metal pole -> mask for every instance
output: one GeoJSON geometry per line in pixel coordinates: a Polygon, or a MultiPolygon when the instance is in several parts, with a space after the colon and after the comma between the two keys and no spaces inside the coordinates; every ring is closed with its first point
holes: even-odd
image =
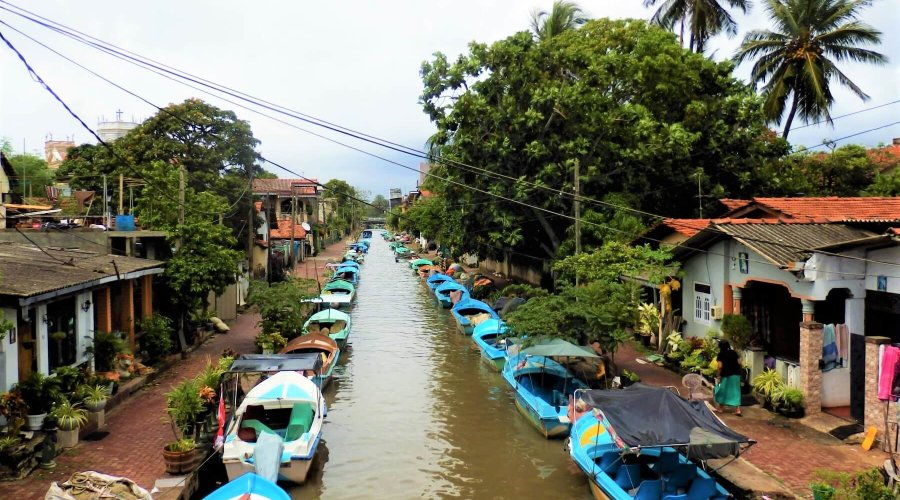
{"type": "MultiPolygon", "coordinates": [[[[577,255],[581,253],[581,238],[580,215],[580,198],[581,194],[580,187],[580,162],[577,158],[574,163],[574,188],[575,192],[574,207],[574,215],[575,219],[574,223],[575,235],[575,254],[577,255]]],[[[577,272],[576,273],[575,281],[577,287],[579,284],[579,278],[577,272]]]]}
{"type": "Polygon", "coordinates": [[[107,188],[107,177],[104,173],[103,178],[103,214],[104,224],[108,230],[109,228],[108,210],[107,195],[108,197],[107,188]]]}
{"type": "Polygon", "coordinates": [[[292,204],[291,217],[291,221],[290,252],[289,262],[288,263],[289,267],[293,267],[295,260],[294,246],[295,244],[295,229],[297,213],[297,198],[294,192],[294,187],[295,186],[291,185],[291,196],[292,204]]]}

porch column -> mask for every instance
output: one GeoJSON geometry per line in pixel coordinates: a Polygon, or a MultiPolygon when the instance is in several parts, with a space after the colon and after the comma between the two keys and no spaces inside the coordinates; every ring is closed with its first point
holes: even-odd
{"type": "Polygon", "coordinates": [[[141,318],[145,319],[149,317],[153,314],[153,275],[146,275],[142,277],[142,293],[141,314],[141,318]]]}
{"type": "Polygon", "coordinates": [[[136,345],[135,336],[134,292],[134,285],[133,280],[124,280],[120,282],[121,284],[121,292],[120,303],[121,307],[119,313],[120,325],[121,325],[131,351],[135,352],[136,345]]]}
{"type": "Polygon", "coordinates": [[[809,415],[821,412],[822,371],[819,364],[822,358],[823,338],[823,324],[811,321],[800,322],[800,390],[804,393],[806,414],[809,415]]]}
{"type": "Polygon", "coordinates": [[[46,375],[49,374],[49,357],[48,334],[48,325],[46,321],[47,312],[47,308],[46,304],[41,304],[36,306],[35,311],[36,316],[35,327],[35,348],[37,356],[37,364],[38,372],[46,375]]]}
{"type": "MultiPolygon", "coordinates": [[[[878,433],[879,439],[883,440],[886,435],[885,422],[885,412],[890,402],[878,399],[878,387],[880,362],[879,351],[880,346],[890,344],[890,338],[879,336],[866,336],[865,341],[865,376],[864,409],[864,427],[876,426],[878,433]]],[[[892,419],[895,414],[892,408],[890,412],[892,419]]]]}
{"type": "Polygon", "coordinates": [[[812,322],[815,320],[813,319],[815,308],[815,302],[810,300],[805,299],[801,299],[802,317],[802,322],[812,322]]]}
{"type": "Polygon", "coordinates": [[[737,286],[731,285],[732,299],[732,314],[741,315],[742,292],[742,288],[737,286]]]}
{"type": "Polygon", "coordinates": [[[112,332],[112,318],[111,295],[110,289],[108,286],[96,290],[96,297],[95,301],[96,317],[95,330],[107,333],[112,332]]]}

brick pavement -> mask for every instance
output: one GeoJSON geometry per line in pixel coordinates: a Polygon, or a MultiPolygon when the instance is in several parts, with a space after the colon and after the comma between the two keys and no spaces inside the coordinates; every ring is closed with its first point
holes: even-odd
{"type": "MultiPolygon", "coordinates": [[[[736,431],[758,441],[742,458],[764,472],[778,479],[795,494],[802,497],[810,497],[809,485],[816,469],[822,468],[845,472],[853,472],[881,466],[886,457],[884,453],[874,450],[865,453],[858,445],[848,445],[829,435],[804,426],[800,422],[778,416],[758,407],[743,407],[744,417],[737,417],[729,413],[722,415],[722,420],[736,431]]],[[[676,386],[683,393],[679,375],[657,365],[637,363],[636,359],[641,356],[630,344],[624,344],[616,354],[616,361],[619,368],[626,368],[638,374],[644,383],[661,386],[676,386]]],[[[707,389],[704,397],[710,397],[707,389]]]]}

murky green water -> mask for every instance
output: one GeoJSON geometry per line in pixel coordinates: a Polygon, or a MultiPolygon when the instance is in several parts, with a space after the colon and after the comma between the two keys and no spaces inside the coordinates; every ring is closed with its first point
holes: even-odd
{"type": "Polygon", "coordinates": [[[352,311],[351,349],[342,356],[336,379],[325,392],[330,406],[324,429],[323,444],[308,483],[290,490],[292,498],[422,498],[449,497],[498,499],[507,498],[590,498],[586,480],[567,457],[561,440],[548,441],[539,435],[515,409],[513,395],[501,377],[482,363],[472,338],[458,334],[451,315],[437,306],[428,288],[402,263],[395,263],[391,252],[381,238],[375,238],[362,270],[357,303],[352,311]]]}

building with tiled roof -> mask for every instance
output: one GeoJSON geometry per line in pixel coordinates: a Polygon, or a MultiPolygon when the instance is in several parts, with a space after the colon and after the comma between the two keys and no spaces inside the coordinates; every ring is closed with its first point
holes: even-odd
{"type": "Polygon", "coordinates": [[[900,197],[819,197],[775,198],[755,197],[747,204],[731,210],[721,217],[726,218],[748,218],[752,219],[773,218],[792,218],[823,219],[833,222],[863,221],[868,222],[900,222],[900,197]]]}

